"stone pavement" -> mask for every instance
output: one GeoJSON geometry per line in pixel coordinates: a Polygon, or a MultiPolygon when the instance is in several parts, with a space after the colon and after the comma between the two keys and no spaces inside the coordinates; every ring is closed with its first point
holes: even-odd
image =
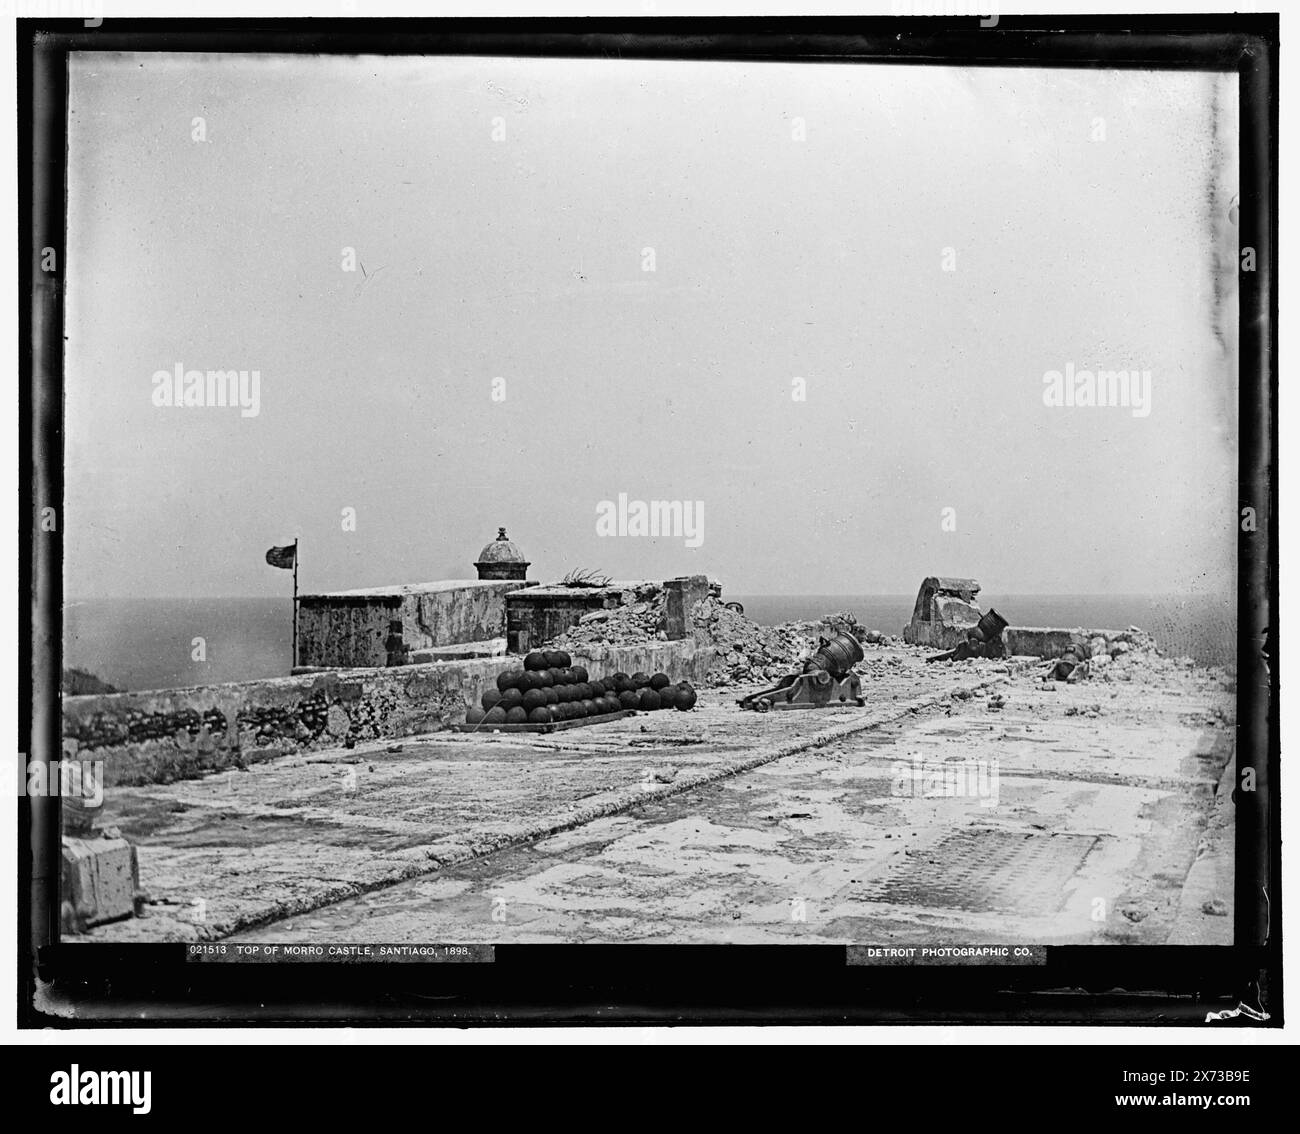
{"type": "Polygon", "coordinates": [[[811,712],[740,713],[733,704],[738,692],[707,692],[692,713],[663,712],[547,735],[434,733],[393,744],[294,754],[196,780],[109,789],[102,823],[115,826],[139,848],[141,885],[149,898],[143,916],[93,929],[84,939],[114,941],[187,941],[212,939],[280,920],[581,826],[918,712],[928,706],[952,703],[954,692],[977,690],[1012,668],[990,664],[927,670],[918,650],[871,650],[868,706],[811,712]]]}
{"type": "MultiPolygon", "coordinates": [[[[1003,676],[979,697],[960,698],[700,785],[689,792],[644,801],[548,837],[236,937],[258,942],[632,943],[1091,944],[1230,943],[1232,938],[1231,695],[1206,680],[1041,685],[1022,672],[1003,676]]],[[[687,751],[667,757],[684,773],[687,751]]]]}

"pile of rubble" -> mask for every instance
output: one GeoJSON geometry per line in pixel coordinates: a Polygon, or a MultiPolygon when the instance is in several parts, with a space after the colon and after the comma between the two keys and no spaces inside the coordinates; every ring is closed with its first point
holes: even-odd
{"type": "MultiPolygon", "coordinates": [[[[695,603],[691,613],[695,641],[716,649],[718,657],[705,682],[712,687],[770,682],[798,669],[799,664],[816,650],[819,637],[847,631],[866,645],[883,645],[897,640],[862,627],[851,612],[838,612],[817,620],[801,620],[775,625],[761,625],[712,596],[695,603]]],[[[665,594],[660,587],[644,587],[628,597],[627,605],[585,614],[579,623],[547,646],[572,649],[591,645],[624,646],[666,639],[664,610],[665,594]]]]}
{"type": "Polygon", "coordinates": [[[696,603],[692,609],[692,623],[697,641],[715,647],[717,658],[707,677],[706,684],[713,686],[745,684],[777,679],[796,668],[795,663],[811,655],[816,646],[816,635],[801,623],[763,626],[709,597],[696,603]]]}
{"type": "Polygon", "coordinates": [[[622,605],[609,609],[596,610],[585,614],[577,625],[547,643],[548,648],[572,649],[595,645],[612,646],[636,645],[651,641],[666,639],[664,609],[666,593],[659,584],[645,583],[625,591],[620,596],[622,605]]]}
{"type": "Polygon", "coordinates": [[[697,639],[718,649],[718,658],[708,676],[706,684],[713,686],[741,685],[770,682],[797,671],[802,663],[816,651],[820,638],[847,632],[865,646],[896,644],[900,639],[863,627],[852,612],[837,612],[816,620],[796,620],[774,625],[761,625],[710,598],[696,604],[691,613],[697,639]]]}
{"type": "Polygon", "coordinates": [[[1110,639],[1094,638],[1089,644],[1093,653],[1089,663],[1090,676],[1095,679],[1156,684],[1167,683],[1172,677],[1185,676],[1200,684],[1235,689],[1235,666],[1200,665],[1189,657],[1170,657],[1163,652],[1152,635],[1136,627],[1129,627],[1128,631],[1110,639]]]}

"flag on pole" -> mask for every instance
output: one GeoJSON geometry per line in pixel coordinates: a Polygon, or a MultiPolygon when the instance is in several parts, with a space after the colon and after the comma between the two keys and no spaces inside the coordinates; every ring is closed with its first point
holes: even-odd
{"type": "Polygon", "coordinates": [[[294,569],[296,557],[296,545],[289,545],[280,547],[272,547],[266,553],[265,560],[270,566],[283,569],[294,569]]]}

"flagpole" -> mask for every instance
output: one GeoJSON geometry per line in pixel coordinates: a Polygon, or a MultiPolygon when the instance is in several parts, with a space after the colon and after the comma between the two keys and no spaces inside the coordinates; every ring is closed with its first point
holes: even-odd
{"type": "Polygon", "coordinates": [[[293,669],[298,667],[298,645],[297,641],[298,629],[298,538],[295,537],[294,547],[293,584],[293,669]]]}

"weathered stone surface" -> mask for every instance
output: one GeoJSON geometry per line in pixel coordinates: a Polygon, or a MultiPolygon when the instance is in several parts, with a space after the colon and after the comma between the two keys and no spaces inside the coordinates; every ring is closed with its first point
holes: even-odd
{"type": "Polygon", "coordinates": [[[1135,628],[1122,631],[1102,629],[1074,628],[1009,627],[1003,632],[1008,654],[1032,656],[1047,659],[1060,657],[1072,646],[1082,648],[1085,657],[1103,655],[1115,656],[1135,649],[1143,653],[1158,653],[1156,644],[1149,634],[1135,628]]]}
{"type": "Polygon", "coordinates": [[[668,640],[677,640],[692,636],[693,632],[692,610],[696,604],[709,597],[709,579],[703,575],[695,575],[668,580],[665,584],[664,630],[668,640]]]}
{"type": "MultiPolygon", "coordinates": [[[[405,743],[399,753],[374,742],[280,757],[239,774],[107,792],[106,819],[140,844],[141,882],[151,898],[145,917],[92,930],[92,940],[193,940],[222,936],[278,917],[293,916],[380,886],[416,876],[730,776],[738,771],[908,715],[920,706],[908,697],[934,680],[918,658],[877,690],[882,702],[870,710],[742,714],[727,696],[702,700],[694,711],[641,715],[551,736],[445,733],[405,743]],[[201,898],[201,917],[188,904],[201,898]],[[671,765],[676,775],[652,774],[671,765]]],[[[609,670],[661,669],[676,677],[688,665],[707,665],[686,643],[647,643],[633,652],[612,649],[598,660],[609,670]]],[[[575,654],[575,662],[592,669],[596,661],[575,654]]],[[[986,674],[965,674],[972,685],[985,681],[986,674]]]]}
{"type": "Polygon", "coordinates": [[[1232,830],[1205,825],[1212,806],[1231,818],[1233,699],[1221,673],[1130,650],[1089,682],[1047,688],[1012,660],[926,666],[922,649],[871,651],[868,705],[815,712],[741,713],[730,695],[704,691],[695,711],[639,716],[551,736],[446,733],[405,742],[290,755],[238,774],[106,793],[107,819],[139,844],[146,916],[91,929],[88,940],[181,941],[230,936],[278,941],[844,941],[1230,944],[1232,883],[1232,830]],[[991,909],[965,909],[944,885],[916,885],[909,897],[889,883],[912,874],[912,859],[955,872],[988,869],[969,849],[972,839],[1017,846],[1012,858],[1029,886],[979,886],[991,909]],[[1098,839],[1077,873],[1041,901],[1027,899],[1039,877],[1032,856],[1045,842],[1098,839]],[[927,786],[938,768],[996,771],[952,795],[927,786]],[[504,894],[510,917],[493,917],[504,894]],[[1098,895],[1110,916],[1096,920],[1098,895]],[[795,897],[807,916],[791,917],[795,897]]]}
{"type": "Polygon", "coordinates": [[[81,932],[88,927],[131,916],[134,911],[139,882],[136,849],[123,839],[110,837],[80,838],[65,836],[62,842],[62,894],[64,931],[81,932]]]}
{"type": "Polygon", "coordinates": [[[506,595],[534,585],[525,581],[450,580],[437,582],[299,596],[298,658],[301,666],[351,667],[393,665],[401,654],[506,636],[506,595]],[[400,635],[394,630],[394,624],[400,624],[400,635]],[[401,650],[393,648],[400,637],[401,650]]]}
{"type": "Polygon", "coordinates": [[[903,633],[903,640],[910,644],[937,648],[943,650],[954,648],[961,641],[965,639],[967,630],[976,625],[982,614],[976,598],[981,588],[975,579],[931,576],[922,581],[912,618],[903,633]]]}
{"type": "MultiPolygon", "coordinates": [[[[386,668],[317,672],[258,681],[175,690],[63,698],[63,731],[67,748],[74,747],[81,758],[103,760],[105,786],[167,783],[227,769],[237,769],[298,751],[437,731],[465,719],[465,712],[513,661],[502,657],[386,668]]],[[[572,651],[575,664],[585,665],[594,679],[622,670],[666,671],[674,680],[702,681],[714,654],[690,641],[572,651]]]]}
{"type": "Polygon", "coordinates": [[[645,602],[661,595],[661,583],[644,581],[624,582],[615,581],[603,586],[546,585],[516,591],[507,597],[507,639],[510,652],[524,654],[554,640],[579,624],[587,615],[645,602]]]}

